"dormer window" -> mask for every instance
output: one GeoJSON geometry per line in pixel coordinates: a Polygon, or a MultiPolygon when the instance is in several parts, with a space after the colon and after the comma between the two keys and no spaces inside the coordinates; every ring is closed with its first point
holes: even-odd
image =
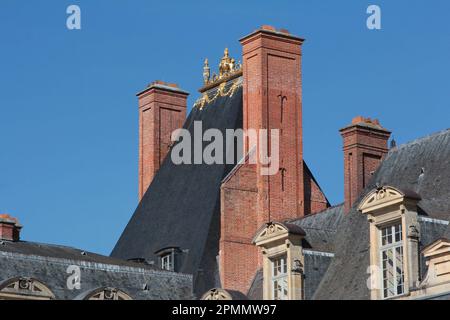
{"type": "Polygon", "coordinates": [[[178,267],[180,263],[180,255],[181,251],[179,248],[175,247],[168,247],[170,248],[165,248],[158,251],[155,254],[159,256],[159,265],[162,269],[167,271],[178,272],[178,267]]]}
{"type": "Polygon", "coordinates": [[[370,287],[372,299],[390,299],[408,295],[416,288],[419,278],[419,258],[418,253],[420,233],[420,229],[418,221],[417,204],[421,197],[413,192],[406,192],[388,186],[375,189],[365,197],[358,208],[363,214],[367,214],[370,225],[370,287]]]}
{"type": "Polygon", "coordinates": [[[389,298],[404,294],[404,270],[403,241],[402,223],[396,223],[396,224],[381,228],[380,233],[381,239],[380,237],[381,244],[380,249],[382,265],[382,270],[383,298],[389,298]]]}
{"type": "Polygon", "coordinates": [[[262,249],[263,259],[263,300],[299,300],[303,299],[303,270],[304,260],[303,251],[301,243],[305,235],[304,231],[297,225],[273,222],[265,225],[259,230],[254,239],[253,243],[262,249]]]}

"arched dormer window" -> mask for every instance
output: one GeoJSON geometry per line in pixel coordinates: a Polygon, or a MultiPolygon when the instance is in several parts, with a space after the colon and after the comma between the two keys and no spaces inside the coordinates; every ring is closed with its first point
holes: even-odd
{"type": "Polygon", "coordinates": [[[228,290],[221,288],[214,288],[209,290],[202,296],[201,300],[248,300],[248,297],[241,293],[241,292],[233,290],[228,290]]]}
{"type": "Polygon", "coordinates": [[[210,290],[204,294],[201,300],[233,300],[231,294],[225,290],[220,288],[215,288],[210,290]]]}
{"type": "Polygon", "coordinates": [[[252,242],[262,249],[263,259],[263,296],[264,300],[299,300],[303,299],[303,274],[304,258],[301,243],[306,233],[297,225],[272,222],[262,227],[257,233],[252,242]]]}
{"type": "Polygon", "coordinates": [[[83,300],[132,300],[132,299],[128,294],[121,290],[114,288],[106,287],[102,287],[104,288],[99,288],[92,291],[86,294],[83,300]]]}
{"type": "Polygon", "coordinates": [[[38,280],[32,278],[22,277],[18,277],[7,280],[0,285],[0,299],[19,300],[48,300],[55,299],[55,295],[51,291],[46,285],[38,280]]]}
{"type": "Polygon", "coordinates": [[[400,190],[390,186],[384,186],[373,190],[362,200],[358,208],[363,214],[367,214],[370,225],[370,269],[371,299],[390,299],[408,295],[412,289],[416,287],[419,279],[419,247],[420,229],[418,221],[417,206],[420,196],[413,192],[400,190]]]}

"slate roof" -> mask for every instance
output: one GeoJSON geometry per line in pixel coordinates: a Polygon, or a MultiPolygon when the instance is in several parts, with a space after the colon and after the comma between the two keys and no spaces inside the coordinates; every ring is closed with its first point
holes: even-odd
{"type": "MultiPolygon", "coordinates": [[[[210,289],[217,286],[217,266],[216,257],[218,253],[220,226],[220,189],[221,181],[237,163],[208,165],[204,164],[191,164],[175,165],[168,156],[163,163],[112,252],[111,256],[125,259],[132,258],[144,258],[148,260],[158,262],[158,257],[153,253],[165,247],[178,247],[182,252],[178,271],[194,275],[194,283],[195,293],[200,296],[210,289]]],[[[183,126],[193,134],[194,130],[194,121],[202,121],[203,131],[210,128],[218,129],[224,133],[226,129],[242,128],[242,88],[238,88],[232,97],[219,97],[215,100],[205,105],[203,109],[193,108],[183,126]]]]}
{"type": "Polygon", "coordinates": [[[450,129],[441,132],[412,142],[390,150],[386,158],[375,173],[369,185],[361,195],[349,214],[343,217],[334,239],[335,247],[335,256],[330,265],[314,296],[315,299],[369,299],[370,297],[366,282],[368,276],[366,272],[369,265],[369,228],[367,217],[356,210],[357,204],[377,185],[389,185],[404,190],[411,190],[420,195],[422,199],[418,204],[421,215],[425,218],[420,221],[422,231],[421,248],[450,232],[449,227],[432,219],[450,220],[450,129]]]}
{"type": "Polygon", "coordinates": [[[153,266],[121,260],[84,251],[70,247],[21,241],[17,242],[0,241],[0,285],[11,278],[24,277],[36,279],[45,284],[54,294],[57,299],[77,299],[88,294],[94,290],[105,287],[120,289],[135,299],[192,299],[192,276],[164,271],[153,266]],[[67,285],[67,280],[70,275],[67,271],[69,265],[74,265],[80,267],[81,290],[68,290],[67,285]]]}
{"type": "Polygon", "coordinates": [[[306,232],[305,242],[303,245],[304,248],[322,252],[326,252],[330,253],[334,252],[334,239],[343,215],[343,204],[342,204],[328,208],[321,212],[307,216],[303,218],[289,221],[291,223],[299,226],[306,232]]]}

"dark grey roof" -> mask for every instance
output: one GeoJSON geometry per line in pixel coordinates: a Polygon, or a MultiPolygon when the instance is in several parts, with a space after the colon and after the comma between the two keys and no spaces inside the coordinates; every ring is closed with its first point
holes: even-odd
{"type": "Polygon", "coordinates": [[[263,270],[261,269],[256,273],[249,290],[247,294],[248,299],[251,300],[263,300],[263,270]]]}
{"type": "Polygon", "coordinates": [[[27,242],[13,242],[3,241],[0,245],[0,285],[10,279],[22,277],[31,278],[38,280],[47,286],[53,293],[57,299],[76,299],[82,295],[85,296],[96,289],[104,287],[116,288],[125,292],[134,299],[192,299],[192,276],[164,271],[154,267],[143,264],[134,263],[92,253],[69,247],[27,242]],[[67,269],[71,265],[78,266],[80,270],[81,288],[77,290],[68,290],[67,285],[68,276],[67,269]]]}
{"type": "Polygon", "coordinates": [[[124,266],[158,270],[158,267],[147,264],[133,262],[101,255],[67,246],[56,245],[22,241],[15,242],[7,241],[0,241],[0,251],[25,255],[30,255],[55,258],[89,262],[107,264],[111,264],[119,266],[124,266]]]}
{"type": "Polygon", "coordinates": [[[307,216],[303,218],[289,221],[290,224],[294,224],[300,226],[306,234],[305,241],[303,245],[306,249],[311,249],[317,251],[327,252],[331,253],[334,252],[334,239],[339,225],[342,219],[343,209],[343,204],[328,208],[321,212],[307,216]]]}
{"type": "Polygon", "coordinates": [[[324,255],[319,252],[309,251],[311,252],[305,251],[304,254],[304,292],[306,300],[311,300],[329,266],[331,262],[333,257],[329,255],[324,255]]]}
{"type": "MultiPolygon", "coordinates": [[[[369,299],[369,291],[366,284],[368,275],[366,272],[369,265],[369,228],[367,217],[356,210],[358,203],[377,185],[389,185],[402,190],[411,190],[420,195],[422,199],[418,204],[421,209],[421,216],[449,220],[450,213],[450,129],[442,132],[420,139],[391,150],[372,178],[370,184],[360,196],[360,200],[356,202],[351,212],[342,219],[339,229],[334,240],[335,244],[335,257],[313,297],[317,299],[369,299]]],[[[444,228],[439,227],[433,228],[433,235],[428,239],[429,235],[424,235],[423,239],[428,242],[441,237],[438,233],[444,228]]]]}
{"type": "MultiPolygon", "coordinates": [[[[185,273],[194,275],[194,288],[198,297],[217,284],[217,270],[216,257],[218,253],[220,226],[220,186],[222,180],[234,166],[237,161],[233,164],[197,165],[191,164],[175,165],[168,156],[165,160],[121,236],[111,254],[113,257],[128,258],[141,257],[158,262],[158,258],[154,253],[162,248],[169,247],[179,247],[183,252],[179,271],[185,273]]],[[[242,128],[242,88],[238,88],[232,97],[220,97],[208,104],[201,110],[194,107],[184,125],[193,135],[194,127],[194,121],[202,121],[203,131],[210,128],[218,129],[224,133],[226,129],[242,128]]]]}

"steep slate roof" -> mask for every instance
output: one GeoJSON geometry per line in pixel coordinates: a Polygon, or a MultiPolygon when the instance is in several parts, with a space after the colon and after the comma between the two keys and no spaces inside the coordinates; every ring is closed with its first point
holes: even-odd
{"type": "MultiPolygon", "coordinates": [[[[175,165],[168,156],[163,163],[112,252],[110,256],[122,258],[143,258],[157,262],[159,258],[153,253],[165,247],[177,247],[182,250],[180,267],[177,271],[194,275],[194,286],[197,296],[201,296],[206,291],[217,286],[217,262],[220,228],[220,186],[222,180],[234,166],[237,161],[233,164],[196,165],[192,164],[175,165]]],[[[194,128],[194,121],[202,121],[203,131],[210,128],[218,129],[223,133],[228,129],[242,128],[242,88],[238,88],[232,96],[219,97],[215,100],[205,105],[203,109],[193,108],[184,126],[193,136],[194,128]]]]}
{"type": "Polygon", "coordinates": [[[11,278],[26,277],[36,279],[45,284],[55,295],[56,299],[76,299],[81,294],[85,296],[92,291],[104,287],[110,287],[120,289],[135,299],[187,299],[192,298],[192,276],[164,271],[152,266],[117,259],[92,253],[69,247],[21,241],[17,242],[0,241],[0,285],[11,278]],[[67,290],[67,280],[70,275],[67,271],[69,265],[74,265],[80,267],[81,290],[67,290]]]}
{"type": "Polygon", "coordinates": [[[309,249],[317,251],[332,253],[334,252],[334,239],[343,215],[343,204],[331,207],[321,212],[307,216],[303,218],[290,221],[290,223],[300,226],[306,233],[305,241],[303,245],[304,249],[309,249]]]}
{"type": "MultiPolygon", "coordinates": [[[[335,256],[329,267],[314,296],[315,299],[369,299],[370,295],[366,283],[368,276],[366,272],[369,265],[369,228],[367,217],[356,210],[358,203],[377,185],[388,185],[405,190],[411,190],[419,194],[423,198],[418,204],[422,217],[449,220],[450,216],[450,129],[442,132],[420,139],[391,150],[374,175],[370,184],[361,195],[349,214],[344,217],[341,222],[335,238],[335,256]]],[[[434,223],[429,218],[427,222],[422,219],[421,224],[423,237],[420,244],[421,248],[441,237],[446,228],[444,224],[428,225],[434,223]]]]}

